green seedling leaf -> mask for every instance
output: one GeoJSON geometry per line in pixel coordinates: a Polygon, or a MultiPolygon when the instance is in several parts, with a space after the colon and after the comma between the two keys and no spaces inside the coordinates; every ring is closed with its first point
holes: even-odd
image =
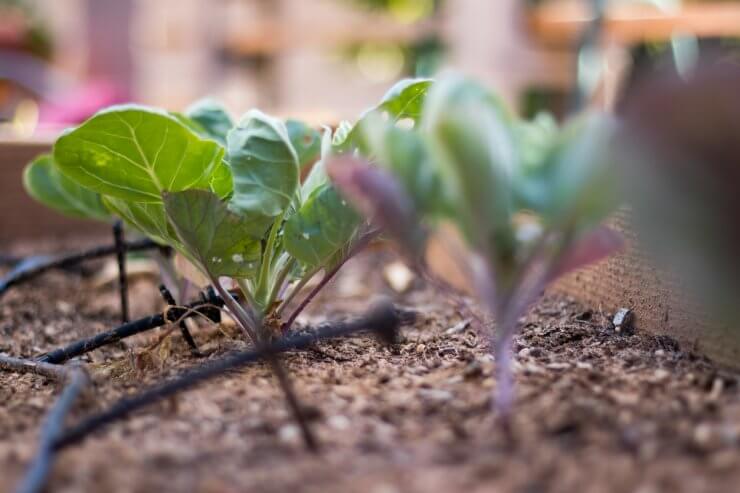
{"type": "Polygon", "coordinates": [[[392,172],[402,184],[420,212],[435,215],[446,210],[448,202],[439,174],[428,154],[427,146],[419,132],[412,130],[401,129],[390,123],[384,121],[376,114],[360,123],[360,151],[372,161],[392,172]]]}
{"type": "Polygon", "coordinates": [[[308,197],[298,211],[289,218],[285,224],[283,241],[286,251],[305,265],[312,267],[322,267],[334,256],[345,248],[352,238],[360,222],[360,218],[357,214],[337,192],[331,184],[325,183],[316,188],[308,197]]]}
{"type": "Polygon", "coordinates": [[[325,166],[326,160],[330,158],[332,154],[332,131],[329,127],[325,128],[321,143],[321,159],[315,163],[301,187],[301,197],[305,199],[310,196],[313,191],[323,184],[328,183],[329,179],[326,173],[325,166]]]}
{"type": "Polygon", "coordinates": [[[230,211],[225,203],[215,194],[201,189],[163,194],[166,213],[189,257],[195,260],[206,272],[209,277],[225,276],[242,277],[254,276],[259,267],[261,251],[260,241],[253,238],[248,232],[248,219],[230,211]]]}
{"type": "Polygon", "coordinates": [[[195,122],[202,128],[202,132],[197,132],[218,141],[221,145],[226,145],[226,141],[227,135],[234,125],[233,121],[225,107],[220,103],[214,100],[206,98],[198,101],[194,103],[186,109],[185,116],[195,122]]]}
{"type": "Polygon", "coordinates": [[[513,249],[513,234],[511,229],[512,201],[512,178],[517,161],[514,142],[507,115],[495,103],[495,98],[478,85],[463,79],[451,78],[436,83],[428,97],[423,123],[424,131],[428,133],[443,181],[449,186],[449,193],[454,205],[454,220],[458,222],[463,233],[477,250],[489,257],[494,254],[504,257],[510,256],[513,249]]]}
{"type": "Polygon", "coordinates": [[[539,211],[545,220],[557,228],[569,229],[579,232],[599,224],[619,203],[616,187],[617,179],[612,166],[610,145],[615,125],[611,118],[603,114],[591,113],[577,119],[567,125],[559,134],[551,153],[543,164],[543,170],[546,174],[547,194],[543,194],[545,207],[539,211]]]}
{"type": "Polygon", "coordinates": [[[299,166],[298,157],[292,145],[284,123],[257,110],[252,110],[245,115],[239,123],[228,135],[228,158],[234,179],[234,191],[230,207],[251,218],[260,228],[269,226],[274,218],[282,214],[295,198],[299,183],[299,166]]]}
{"type": "Polygon", "coordinates": [[[336,153],[342,153],[351,151],[360,144],[361,134],[361,128],[364,121],[375,118],[382,118],[394,125],[400,125],[412,128],[419,123],[426,96],[434,81],[430,79],[405,79],[398,82],[389,89],[378,104],[364,112],[354,126],[345,121],[340,124],[335,135],[333,145],[336,153]]]}
{"type": "Polygon", "coordinates": [[[54,145],[54,160],[65,175],[82,185],[102,194],[130,201],[153,203],[161,202],[161,193],[165,191],[177,191],[193,188],[209,188],[215,170],[222,164],[223,148],[215,141],[203,139],[171,115],[162,111],[131,105],[113,107],[99,112],[80,126],[64,134],[54,145]]]}
{"type": "Polygon", "coordinates": [[[104,205],[99,194],[81,186],[72,180],[60,173],[49,154],[45,154],[38,157],[27,166],[24,172],[23,179],[24,186],[28,194],[39,202],[65,215],[102,221],[110,221],[111,217],[109,212],[104,205]]]}
{"type": "MultiPolygon", "coordinates": [[[[349,144],[348,140],[352,131],[354,127],[350,122],[346,120],[342,120],[337,127],[332,138],[332,146],[338,149],[341,149],[345,147],[345,143],[349,144]]],[[[323,149],[322,154],[323,156],[323,149]]]]}
{"type": "Polygon", "coordinates": [[[297,154],[300,170],[316,162],[321,154],[321,144],[322,138],[320,133],[315,129],[300,121],[294,120],[287,120],[285,123],[290,141],[297,154]]]}
{"type": "Polygon", "coordinates": [[[416,122],[420,121],[423,106],[427,92],[433,83],[433,79],[405,79],[398,82],[388,90],[374,111],[387,112],[393,122],[408,118],[416,122]]]}

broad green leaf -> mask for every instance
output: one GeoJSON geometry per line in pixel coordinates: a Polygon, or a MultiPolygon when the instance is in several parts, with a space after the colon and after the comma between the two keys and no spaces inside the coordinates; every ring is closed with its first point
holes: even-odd
{"type": "Polygon", "coordinates": [[[81,186],[72,180],[60,173],[49,154],[45,154],[38,157],[27,166],[24,172],[23,179],[24,186],[29,195],[41,203],[65,215],[103,221],[109,221],[111,217],[109,212],[104,205],[99,194],[81,186]]]}
{"type": "Polygon", "coordinates": [[[167,219],[166,213],[162,203],[143,203],[131,202],[111,197],[103,196],[103,203],[115,214],[122,219],[129,225],[158,243],[165,245],[170,245],[182,253],[185,253],[183,245],[179,241],[176,231],[172,227],[167,219]]]}
{"type": "Polygon", "coordinates": [[[207,136],[225,145],[228,133],[234,125],[233,121],[225,107],[220,102],[207,98],[195,102],[185,110],[185,116],[197,123],[203,130],[207,136]]]}
{"type": "Polygon", "coordinates": [[[330,184],[325,184],[316,188],[301,207],[297,213],[292,215],[285,223],[283,241],[286,251],[303,263],[313,267],[323,266],[338,252],[345,248],[355,232],[360,221],[359,216],[345,201],[330,184]]]}
{"type": "Polygon", "coordinates": [[[234,191],[231,201],[232,208],[249,217],[256,222],[269,226],[272,219],[282,214],[294,199],[299,183],[299,164],[297,155],[291,143],[284,123],[257,110],[252,110],[245,115],[239,123],[228,135],[228,158],[233,177],[234,191]]]}
{"type": "MultiPolygon", "coordinates": [[[[228,128],[226,128],[226,123],[220,124],[217,122],[212,122],[215,130],[209,129],[199,122],[195,120],[190,116],[170,111],[170,115],[177,119],[181,123],[203,138],[215,140],[220,144],[225,145],[226,134],[232,125],[229,115],[224,113],[223,118],[228,119],[228,128]],[[218,131],[222,131],[223,135],[217,134],[218,131]]],[[[224,159],[215,169],[211,177],[209,185],[210,190],[222,198],[229,198],[233,190],[233,182],[231,172],[227,162],[224,159]]],[[[204,106],[209,100],[203,100],[201,104],[195,103],[196,116],[198,116],[198,111],[205,112],[209,110],[209,106],[204,106]]],[[[211,119],[217,120],[219,115],[210,115],[211,119]]],[[[201,115],[201,120],[206,120],[206,117],[201,115]]]]}
{"type": "Polygon", "coordinates": [[[262,244],[248,233],[247,219],[229,210],[226,204],[215,194],[202,190],[188,190],[180,192],[163,194],[166,213],[189,255],[211,276],[251,277],[258,271],[262,244]]]}
{"type": "Polygon", "coordinates": [[[300,121],[294,120],[287,120],[285,124],[291,143],[296,152],[301,169],[314,163],[320,157],[321,151],[321,134],[315,129],[300,121]]]}
{"type": "Polygon", "coordinates": [[[445,184],[455,205],[455,220],[459,223],[464,234],[475,247],[487,255],[509,255],[513,248],[511,227],[512,201],[512,176],[517,163],[514,141],[507,118],[496,104],[491,104],[496,99],[484,89],[464,79],[452,78],[436,83],[427,100],[423,124],[425,130],[429,132],[434,154],[445,184]]]}
{"type": "Polygon", "coordinates": [[[102,194],[130,201],[154,203],[161,202],[161,191],[178,191],[193,188],[208,188],[214,172],[222,163],[223,149],[216,141],[203,139],[171,115],[161,111],[133,105],[111,107],[98,113],[78,127],[66,133],[58,139],[54,147],[54,160],[64,174],[82,185],[102,194]]]}

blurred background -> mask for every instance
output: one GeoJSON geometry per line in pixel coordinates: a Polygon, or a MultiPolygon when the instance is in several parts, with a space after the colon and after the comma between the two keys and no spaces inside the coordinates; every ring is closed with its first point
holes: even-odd
{"type": "Polygon", "coordinates": [[[396,79],[409,76],[430,76],[450,66],[493,85],[512,105],[527,115],[546,108],[561,116],[572,102],[574,86],[589,103],[611,107],[624,87],[639,76],[641,69],[669,56],[680,71],[703,45],[733,46],[740,35],[740,1],[615,0],[215,0],[0,0],[0,139],[51,139],[59,129],[82,121],[101,106],[131,101],[179,110],[206,94],[220,99],[237,115],[254,106],[281,116],[302,118],[314,123],[330,123],[352,118],[379,98],[396,79]]]}

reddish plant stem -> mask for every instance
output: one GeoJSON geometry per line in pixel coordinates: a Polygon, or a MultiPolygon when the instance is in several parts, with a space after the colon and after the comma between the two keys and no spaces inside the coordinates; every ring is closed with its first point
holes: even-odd
{"type": "Polygon", "coordinates": [[[68,368],[53,364],[41,361],[37,361],[14,357],[0,353],[0,369],[22,373],[32,373],[53,379],[62,380],[66,378],[69,370],[68,368]]]}
{"type": "Polygon", "coordinates": [[[375,238],[380,234],[380,230],[371,230],[361,235],[355,244],[350,249],[347,255],[333,268],[329,271],[325,273],[321,280],[309,293],[302,301],[299,305],[291,314],[286,322],[281,325],[281,330],[284,334],[291,328],[296,319],[314,298],[332,279],[349,259],[357,254],[375,238]]]}

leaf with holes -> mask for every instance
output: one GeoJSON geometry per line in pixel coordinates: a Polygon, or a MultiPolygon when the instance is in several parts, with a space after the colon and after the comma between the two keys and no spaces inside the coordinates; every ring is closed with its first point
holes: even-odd
{"type": "Polygon", "coordinates": [[[322,138],[319,132],[305,123],[297,120],[287,120],[285,123],[289,138],[297,154],[300,169],[307,167],[316,162],[321,153],[321,146],[322,138]]]}
{"type": "Polygon", "coordinates": [[[283,241],[286,251],[306,265],[312,267],[322,267],[338,252],[343,251],[353,236],[360,222],[360,218],[329,183],[325,183],[316,187],[298,211],[289,218],[285,224],[283,241]]]}
{"type": "Polygon", "coordinates": [[[245,225],[248,219],[230,211],[225,203],[215,194],[201,189],[163,194],[165,211],[175,230],[180,241],[183,245],[188,257],[195,260],[206,272],[209,277],[230,276],[243,278],[253,276],[260,266],[261,247],[260,242],[248,234],[245,225]]]}

